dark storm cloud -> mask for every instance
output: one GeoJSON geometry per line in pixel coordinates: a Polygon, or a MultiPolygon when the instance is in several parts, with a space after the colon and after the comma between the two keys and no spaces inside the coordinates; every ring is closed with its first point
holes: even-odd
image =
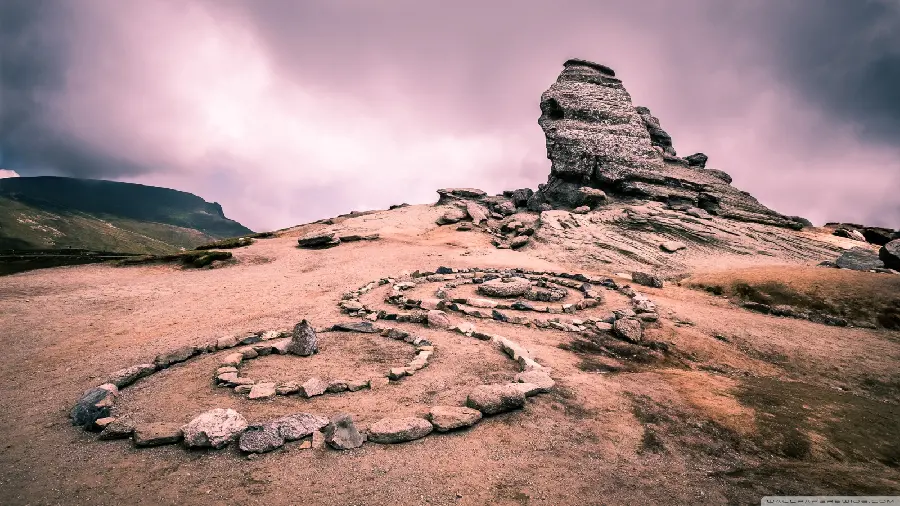
{"type": "Polygon", "coordinates": [[[874,0],[717,1],[493,1],[421,2],[246,0],[141,1],[83,0],[78,3],[41,0],[9,1],[0,6],[3,55],[0,166],[27,175],[51,172],[84,177],[105,177],[177,186],[220,201],[228,213],[256,228],[276,228],[361,207],[433,200],[435,187],[454,185],[479,186],[491,192],[543,182],[549,170],[537,117],[539,95],[552,83],[566,58],[581,56],[615,67],[638,105],[649,106],[673,136],[679,153],[708,152],[712,165],[732,173],[736,184],[778,211],[824,220],[857,220],[900,227],[896,198],[900,185],[900,76],[897,2],[874,0]],[[309,204],[297,209],[296,194],[309,204]],[[323,188],[342,188],[326,197],[323,188]]]}

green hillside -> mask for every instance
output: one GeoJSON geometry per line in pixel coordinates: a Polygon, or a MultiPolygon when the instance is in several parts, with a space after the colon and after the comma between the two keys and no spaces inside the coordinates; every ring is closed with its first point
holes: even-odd
{"type": "Polygon", "coordinates": [[[188,249],[222,238],[251,234],[251,230],[225,217],[219,204],[207,202],[193,194],[162,188],[127,183],[54,177],[0,179],[0,250],[64,249],[68,248],[135,253],[169,253],[184,248],[188,249]]]}

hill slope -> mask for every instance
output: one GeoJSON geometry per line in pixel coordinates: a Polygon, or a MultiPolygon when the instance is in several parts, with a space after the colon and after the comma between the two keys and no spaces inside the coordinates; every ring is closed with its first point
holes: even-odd
{"type": "Polygon", "coordinates": [[[35,177],[31,178],[12,178],[0,180],[0,249],[54,249],[73,248],[140,253],[164,253],[183,248],[192,248],[199,244],[220,238],[243,235],[253,232],[236,221],[226,218],[219,204],[207,202],[193,194],[174,190],[128,183],[56,177],[35,177]]]}

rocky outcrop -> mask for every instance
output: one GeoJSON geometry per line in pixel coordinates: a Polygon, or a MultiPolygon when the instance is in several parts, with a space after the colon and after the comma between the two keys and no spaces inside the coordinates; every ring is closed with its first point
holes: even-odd
{"type": "Polygon", "coordinates": [[[800,224],[765,207],[751,196],[730,186],[730,178],[726,173],[705,168],[708,157],[699,153],[687,159],[677,158],[670,135],[661,128],[659,120],[645,107],[634,107],[631,98],[622,83],[608,67],[583,60],[568,60],[557,80],[542,96],[539,124],[545,132],[548,157],[551,161],[551,173],[546,184],[528,199],[528,208],[534,211],[596,205],[589,197],[596,189],[616,198],[662,201],[682,206],[699,208],[720,217],[792,228],[801,228],[800,224]]]}

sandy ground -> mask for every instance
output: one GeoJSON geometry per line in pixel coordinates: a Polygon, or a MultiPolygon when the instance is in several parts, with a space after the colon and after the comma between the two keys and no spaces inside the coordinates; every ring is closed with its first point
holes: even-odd
{"type": "MultiPolygon", "coordinates": [[[[153,358],[157,353],[239,332],[288,328],[304,317],[318,326],[345,320],[336,306],[341,294],[372,280],[442,265],[587,271],[538,259],[534,253],[494,249],[484,234],[431,227],[438,210],[416,207],[347,220],[339,226],[349,230],[380,230],[382,239],[318,251],[296,249],[297,236],[320,225],[301,227],[234,252],[237,262],[206,271],[163,266],[119,268],[101,265],[41,270],[0,278],[0,381],[4,408],[0,414],[0,501],[4,504],[462,504],[685,504],[757,504],[762,494],[900,493],[898,407],[900,333],[838,328],[751,313],[705,293],[676,286],[644,290],[661,308],[662,321],[647,334],[670,348],[664,359],[630,364],[625,373],[595,373],[585,364],[611,358],[570,351],[576,334],[472,320],[481,330],[515,337],[555,370],[556,391],[530,399],[524,410],[487,419],[472,429],[394,446],[370,444],[350,452],[302,450],[295,444],[250,460],[235,450],[188,452],[178,446],[136,450],[128,441],[101,441],[69,425],[66,414],[80,394],[117,369],[153,358]]],[[[432,404],[462,404],[469,388],[480,383],[512,379],[515,365],[485,342],[406,324],[435,343],[438,351],[429,367],[402,382],[379,390],[325,396],[309,400],[294,397],[252,402],[211,384],[215,358],[205,356],[155,374],[124,390],[115,413],[137,420],[186,422],[206,408],[233,407],[253,422],[302,411],[326,415],[349,411],[363,427],[384,416],[423,415],[432,404]]],[[[311,359],[264,357],[250,362],[249,375],[278,379],[356,376],[385,370],[412,357],[410,349],[377,335],[322,333],[322,353],[311,359]]],[[[596,315],[621,306],[625,300],[612,294],[596,315]]],[[[375,292],[364,302],[383,304],[375,292]]]]}

